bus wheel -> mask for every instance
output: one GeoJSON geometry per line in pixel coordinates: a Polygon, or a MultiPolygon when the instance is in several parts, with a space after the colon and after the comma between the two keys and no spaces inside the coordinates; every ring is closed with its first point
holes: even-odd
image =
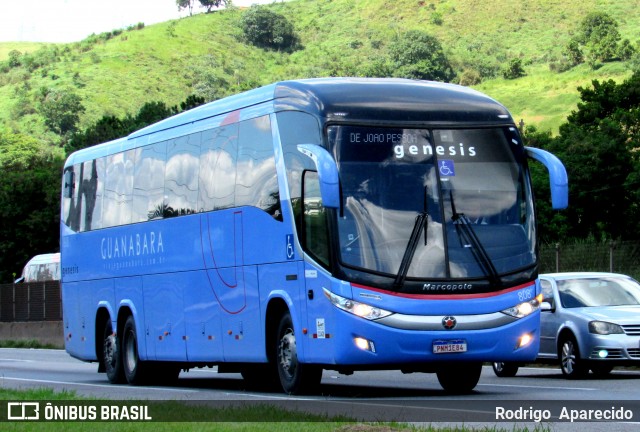
{"type": "Polygon", "coordinates": [[[136,385],[144,383],[146,380],[146,364],[139,359],[137,347],[137,334],[135,328],[135,321],[133,316],[129,316],[126,321],[124,327],[122,339],[122,357],[124,373],[127,381],[131,384],[136,385]]]}
{"type": "Polygon", "coordinates": [[[284,391],[289,394],[302,394],[310,392],[316,389],[320,382],[322,374],[322,368],[315,365],[302,364],[298,361],[296,341],[292,320],[288,312],[282,317],[278,327],[276,343],[276,363],[281,385],[284,391]]]}
{"type": "Polygon", "coordinates": [[[482,362],[472,363],[455,363],[452,365],[445,366],[437,372],[437,377],[440,384],[446,392],[454,394],[462,394],[469,393],[474,389],[478,382],[482,371],[482,362]]]}
{"type": "Polygon", "coordinates": [[[121,384],[126,382],[126,380],[122,364],[122,358],[120,354],[120,342],[119,338],[114,331],[111,319],[107,319],[104,328],[102,350],[102,357],[107,377],[112,384],[121,384]]]}

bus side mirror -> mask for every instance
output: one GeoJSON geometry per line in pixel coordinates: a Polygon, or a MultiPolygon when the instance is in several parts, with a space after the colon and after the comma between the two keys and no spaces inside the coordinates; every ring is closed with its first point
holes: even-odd
{"type": "Polygon", "coordinates": [[[552,205],[552,209],[565,209],[568,205],[568,178],[565,167],[559,159],[554,155],[544,150],[530,147],[525,147],[528,157],[536,160],[542,163],[547,169],[549,173],[552,205]]]}
{"type": "Polygon", "coordinates": [[[315,163],[318,174],[320,185],[320,190],[323,206],[329,208],[339,208],[340,204],[339,179],[337,166],[335,161],[326,149],[316,144],[301,144],[297,146],[299,151],[312,159],[315,163]]]}

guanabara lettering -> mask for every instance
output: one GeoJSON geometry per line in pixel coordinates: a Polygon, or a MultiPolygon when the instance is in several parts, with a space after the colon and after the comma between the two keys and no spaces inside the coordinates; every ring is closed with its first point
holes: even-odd
{"type": "Polygon", "coordinates": [[[101,241],[101,256],[103,260],[121,258],[138,257],[148,255],[153,255],[159,253],[164,253],[164,245],[161,231],[155,232],[150,230],[150,232],[110,237],[103,237],[101,241]]]}

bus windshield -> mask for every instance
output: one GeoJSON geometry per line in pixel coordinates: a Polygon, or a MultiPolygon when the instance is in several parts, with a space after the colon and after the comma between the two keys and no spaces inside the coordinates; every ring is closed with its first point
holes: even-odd
{"type": "Polygon", "coordinates": [[[341,263],[348,267],[401,279],[472,279],[497,280],[501,276],[535,265],[535,224],[530,186],[527,179],[524,148],[515,128],[441,129],[413,129],[334,125],[327,128],[329,143],[338,162],[342,189],[342,209],[337,216],[341,263]],[[424,216],[424,229],[416,225],[424,216]]]}

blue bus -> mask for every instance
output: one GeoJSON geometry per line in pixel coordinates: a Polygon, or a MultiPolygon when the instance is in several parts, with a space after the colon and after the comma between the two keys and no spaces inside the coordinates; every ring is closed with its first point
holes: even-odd
{"type": "Polygon", "coordinates": [[[62,292],[66,351],[73,357],[97,364],[110,382],[135,384],[172,379],[190,368],[216,366],[219,372],[240,372],[249,384],[281,389],[295,395],[317,389],[324,368],[346,374],[364,369],[435,373],[446,392],[470,392],[479,380],[483,361],[533,361],[539,349],[539,263],[535,211],[527,160],[533,158],[548,167],[553,208],[567,207],[567,176],[561,161],[543,150],[525,147],[510,114],[502,105],[482,94],[461,86],[412,80],[323,78],[280,82],[216,101],[153,124],[128,136],[70,154],[64,166],[61,217],[62,292]]]}

